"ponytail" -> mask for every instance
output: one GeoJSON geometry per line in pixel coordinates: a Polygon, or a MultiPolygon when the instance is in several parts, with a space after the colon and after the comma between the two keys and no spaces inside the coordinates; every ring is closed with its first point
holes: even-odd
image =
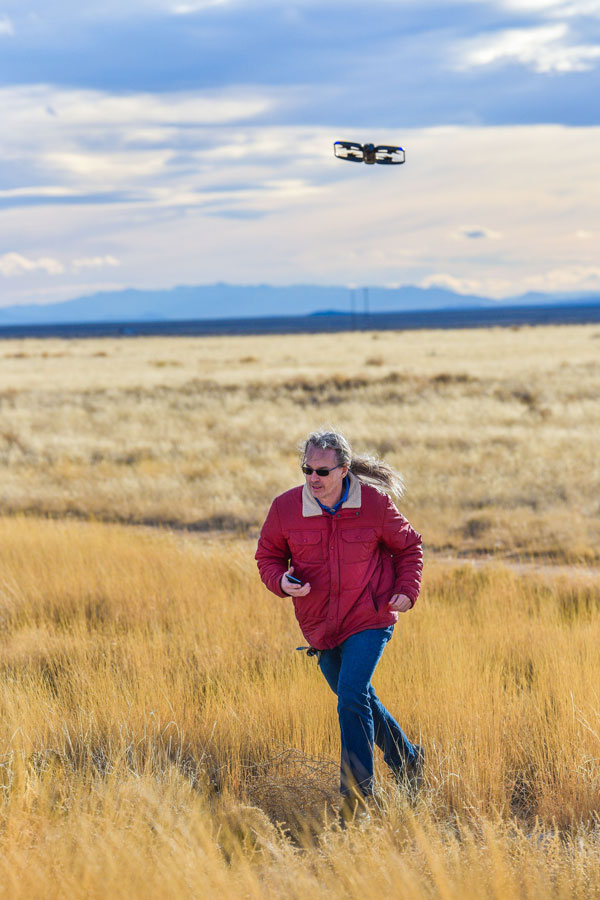
{"type": "Polygon", "coordinates": [[[354,454],[346,437],[339,431],[333,429],[325,431],[319,431],[311,433],[301,446],[303,460],[311,446],[320,449],[331,449],[335,451],[338,465],[347,465],[351,473],[361,481],[372,485],[382,492],[388,492],[399,497],[404,493],[404,483],[401,475],[389,465],[372,456],[361,456],[354,454]]]}

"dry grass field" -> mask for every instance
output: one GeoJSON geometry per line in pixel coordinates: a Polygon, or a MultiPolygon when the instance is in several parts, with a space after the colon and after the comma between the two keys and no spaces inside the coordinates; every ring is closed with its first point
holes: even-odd
{"type": "Polygon", "coordinates": [[[0,898],[177,898],[476,900],[491,898],[600,898],[600,674],[599,505],[600,331],[594,327],[250,339],[137,339],[101,341],[21,341],[0,343],[0,625],[0,898]],[[339,831],[335,820],[338,744],[335,702],[312,660],[293,649],[302,641],[289,604],[265,592],[253,563],[256,530],[273,495],[299,482],[295,444],[311,427],[331,420],[347,430],[359,450],[377,450],[404,472],[409,490],[401,507],[424,535],[427,555],[423,592],[416,609],[402,617],[374,679],[378,692],[406,729],[428,749],[424,788],[416,800],[403,795],[378,759],[377,809],[370,829],[339,831]]]}
{"type": "Polygon", "coordinates": [[[583,326],[486,330],[233,338],[160,338],[91,340],[5,341],[0,344],[0,500],[2,508],[123,522],[178,524],[202,530],[256,531],[272,496],[298,482],[297,442],[317,424],[334,422],[347,431],[358,450],[376,450],[404,473],[409,488],[403,507],[432,551],[549,557],[571,562],[600,560],[600,464],[596,438],[600,432],[600,327],[583,326]]]}

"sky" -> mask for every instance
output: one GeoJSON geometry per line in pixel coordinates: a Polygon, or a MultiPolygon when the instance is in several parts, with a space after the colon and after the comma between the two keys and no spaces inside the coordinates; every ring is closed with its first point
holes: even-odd
{"type": "Polygon", "coordinates": [[[53,302],[124,287],[148,289],[222,281],[237,284],[435,285],[500,299],[530,291],[572,293],[600,290],[600,0],[307,0],[290,3],[265,0],[0,0],[0,306],[53,302]],[[334,140],[400,144],[407,153],[404,167],[360,166],[333,158],[334,140]]]}

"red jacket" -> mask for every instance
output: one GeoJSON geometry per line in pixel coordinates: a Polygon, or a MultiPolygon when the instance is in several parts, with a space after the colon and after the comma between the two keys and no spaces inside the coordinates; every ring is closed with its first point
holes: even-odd
{"type": "Polygon", "coordinates": [[[294,488],[277,497],[272,504],[260,534],[256,558],[262,580],[269,590],[280,597],[288,597],[281,589],[281,579],[290,564],[294,566],[294,575],[311,584],[310,594],[293,599],[297,620],[307,641],[317,649],[331,649],[353,634],[368,629],[388,627],[397,621],[398,613],[390,610],[388,604],[393,594],[404,593],[415,603],[420,587],[422,564],[421,538],[399,512],[389,497],[350,474],[349,497],[334,516],[324,512],[306,485],[294,488]]]}

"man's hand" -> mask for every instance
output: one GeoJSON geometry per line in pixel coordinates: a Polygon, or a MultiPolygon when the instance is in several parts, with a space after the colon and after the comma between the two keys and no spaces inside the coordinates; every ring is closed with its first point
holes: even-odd
{"type": "Polygon", "coordinates": [[[410,598],[403,594],[394,594],[389,602],[389,607],[393,610],[400,612],[405,612],[412,608],[412,602],[410,598]]]}
{"type": "Polygon", "coordinates": [[[287,594],[293,597],[302,597],[307,595],[310,591],[311,587],[309,582],[299,585],[288,580],[287,575],[294,573],[294,568],[292,565],[282,577],[281,582],[281,589],[287,594]]]}

